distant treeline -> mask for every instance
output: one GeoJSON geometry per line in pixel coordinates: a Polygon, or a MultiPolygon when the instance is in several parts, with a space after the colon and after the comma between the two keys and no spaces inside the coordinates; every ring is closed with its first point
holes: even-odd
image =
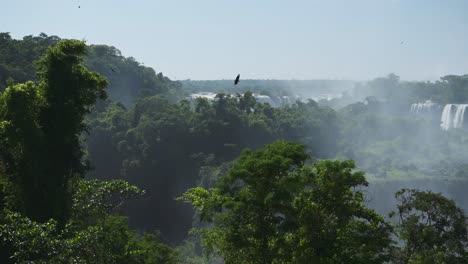
{"type": "MultiPolygon", "coordinates": [[[[114,47],[105,45],[87,45],[84,61],[84,65],[91,70],[97,72],[107,78],[108,82],[107,90],[109,99],[123,104],[128,107],[131,107],[136,99],[143,96],[147,96],[159,94],[165,94],[175,100],[176,94],[180,92],[181,83],[172,81],[161,73],[156,73],[154,69],[144,66],[131,57],[124,57],[119,50],[114,47]]],[[[56,36],[49,36],[43,33],[38,36],[27,36],[20,40],[12,39],[9,33],[0,33],[0,91],[4,89],[8,84],[25,82],[29,80],[37,80],[36,74],[37,66],[35,62],[45,54],[48,48],[56,45],[61,39],[56,36]]]]}
{"type": "Polygon", "coordinates": [[[184,80],[180,81],[183,85],[184,92],[204,92],[227,93],[242,93],[246,91],[251,91],[259,94],[271,96],[284,96],[297,97],[301,99],[305,99],[322,94],[338,95],[353,88],[356,82],[355,81],[341,80],[263,80],[241,79],[238,85],[233,86],[233,80],[184,80]]]}

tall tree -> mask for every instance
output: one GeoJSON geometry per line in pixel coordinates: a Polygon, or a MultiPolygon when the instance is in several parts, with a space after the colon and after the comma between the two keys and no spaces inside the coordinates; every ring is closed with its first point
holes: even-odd
{"type": "Polygon", "coordinates": [[[391,247],[390,228],[378,214],[363,205],[364,194],[354,188],[367,185],[363,173],[354,172],[354,162],[327,161],[319,162],[311,166],[304,166],[308,156],[305,152],[303,145],[282,141],[278,141],[255,152],[247,150],[234,162],[233,166],[216,187],[208,190],[201,187],[194,188],[185,193],[180,199],[192,204],[197,211],[202,222],[209,223],[209,227],[200,229],[203,240],[208,249],[220,254],[227,263],[383,263],[390,259],[391,247]]]}
{"type": "Polygon", "coordinates": [[[403,189],[395,194],[398,201],[399,201],[397,215],[400,221],[397,229],[399,237],[404,243],[397,261],[401,263],[468,263],[468,235],[465,215],[461,209],[457,207],[454,201],[448,199],[440,194],[410,189],[403,189]]]}
{"type": "Polygon", "coordinates": [[[247,150],[238,158],[229,172],[222,179],[220,183],[215,189],[207,190],[200,187],[192,189],[185,193],[182,199],[191,203],[200,214],[201,220],[214,223],[215,228],[203,230],[206,247],[219,251],[227,263],[276,263],[280,261],[287,262],[285,248],[280,246],[286,244],[286,230],[280,230],[285,216],[290,215],[292,196],[300,187],[300,182],[298,178],[298,170],[309,156],[304,151],[304,146],[283,141],[279,141],[258,151],[254,152],[247,150]]]}
{"type": "Polygon", "coordinates": [[[106,97],[105,88],[108,82],[104,77],[96,73],[88,71],[83,64],[83,60],[86,50],[86,46],[84,42],[73,40],[65,40],[60,42],[53,48],[49,49],[45,57],[40,61],[39,74],[41,80],[39,88],[43,94],[45,105],[40,114],[39,121],[44,133],[44,137],[47,148],[43,174],[47,178],[46,183],[41,190],[43,194],[42,200],[45,210],[37,218],[42,221],[51,217],[62,223],[69,216],[68,210],[70,202],[68,180],[77,176],[82,176],[85,168],[82,162],[83,153],[80,144],[80,136],[86,129],[84,121],[85,115],[90,112],[90,108],[98,98],[104,99],[106,97]]]}
{"type": "Polygon", "coordinates": [[[355,165],[353,161],[337,161],[325,160],[316,163],[309,167],[304,167],[302,171],[302,178],[305,186],[294,199],[294,207],[295,213],[293,219],[297,229],[292,233],[293,263],[387,263],[391,258],[393,251],[393,242],[391,238],[392,228],[381,216],[364,204],[365,198],[362,189],[368,185],[364,173],[355,171],[355,165]]]}
{"type": "Polygon", "coordinates": [[[80,137],[86,130],[84,119],[90,108],[95,102],[97,98],[105,98],[106,94],[104,90],[107,84],[106,79],[98,74],[87,70],[83,65],[83,57],[86,51],[86,46],[83,42],[74,40],[62,40],[54,47],[49,49],[47,53],[39,62],[39,82],[35,84],[31,82],[15,85],[6,89],[0,96],[0,132],[2,143],[0,150],[0,157],[6,165],[6,173],[10,179],[23,194],[18,195],[21,211],[34,220],[43,221],[53,218],[61,224],[65,223],[69,215],[71,200],[71,185],[70,178],[82,176],[86,168],[82,160],[83,156],[80,137]]]}

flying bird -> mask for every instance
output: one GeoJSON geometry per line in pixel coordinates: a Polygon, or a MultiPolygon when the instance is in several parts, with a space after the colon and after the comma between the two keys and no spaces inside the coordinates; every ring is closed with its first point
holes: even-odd
{"type": "Polygon", "coordinates": [[[401,45],[404,44],[404,41],[401,41],[400,43],[401,45]]]}
{"type": "Polygon", "coordinates": [[[240,75],[241,74],[238,74],[234,82],[234,85],[237,85],[239,83],[240,75]]]}

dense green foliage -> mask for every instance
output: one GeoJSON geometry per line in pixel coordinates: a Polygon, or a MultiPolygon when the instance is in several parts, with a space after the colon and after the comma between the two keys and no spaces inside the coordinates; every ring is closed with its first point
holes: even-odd
{"type": "MultiPolygon", "coordinates": [[[[133,225],[148,229],[159,228],[170,240],[177,241],[185,237],[187,228],[191,225],[191,211],[173,200],[186,189],[195,186],[203,172],[199,169],[218,165],[231,160],[241,153],[242,148],[257,149],[277,139],[285,139],[304,143],[308,151],[318,158],[354,159],[359,169],[366,171],[370,177],[394,182],[394,188],[386,190],[386,196],[376,198],[377,202],[388,203],[394,192],[406,185],[405,181],[413,181],[424,178],[439,180],[434,185],[448,185],[447,189],[453,190],[454,197],[463,202],[462,186],[467,186],[465,150],[468,142],[461,131],[440,131],[438,121],[440,116],[419,117],[410,115],[408,104],[403,108],[392,103],[369,98],[366,103],[360,102],[349,105],[337,111],[319,105],[312,101],[276,108],[256,102],[249,92],[242,95],[219,94],[216,100],[197,99],[191,104],[185,101],[174,103],[160,97],[147,97],[138,101],[132,110],[117,104],[110,104],[106,110],[90,118],[90,125],[94,129],[88,140],[88,150],[95,169],[90,176],[105,179],[110,175],[119,175],[149,191],[148,200],[135,202],[127,212],[133,217],[133,225]],[[161,218],[159,213],[140,214],[150,209],[168,216],[161,218]],[[176,216],[179,228],[175,229],[170,216],[176,216]],[[431,159],[426,157],[431,152],[431,159]]],[[[393,201],[384,209],[391,210],[394,205],[393,201]]]]}
{"type": "MultiPolygon", "coordinates": [[[[171,81],[161,73],[157,73],[151,68],[143,66],[132,57],[127,58],[123,56],[119,50],[112,46],[100,45],[91,45],[86,47],[87,51],[84,60],[84,65],[90,70],[98,73],[107,78],[109,83],[107,91],[110,99],[117,102],[121,102],[128,107],[132,105],[135,100],[143,96],[159,94],[165,94],[174,100],[180,96],[180,83],[171,81]]],[[[38,69],[37,60],[46,54],[48,48],[57,44],[61,39],[56,36],[48,36],[42,32],[39,36],[27,36],[20,40],[12,39],[9,33],[0,33],[0,91],[4,90],[10,83],[21,83],[31,80],[36,80],[36,73],[38,69]]]]}
{"type": "Polygon", "coordinates": [[[48,51],[46,55],[40,62],[38,75],[40,79],[37,84],[29,82],[8,87],[0,97],[0,111],[1,127],[0,131],[1,147],[0,154],[6,161],[6,175],[10,180],[20,191],[21,195],[14,198],[22,205],[14,208],[18,211],[23,211],[26,216],[38,221],[44,221],[50,218],[54,218],[61,224],[65,223],[69,215],[69,206],[67,197],[70,192],[70,179],[83,172],[82,153],[79,137],[85,129],[84,118],[97,98],[105,98],[104,89],[107,83],[104,77],[87,70],[81,63],[85,50],[85,44],[77,41],[64,41],[48,51]]]}
{"type": "Polygon", "coordinates": [[[396,193],[396,198],[400,201],[397,212],[400,222],[397,228],[399,236],[406,244],[401,250],[399,257],[403,263],[465,263],[468,259],[468,234],[466,222],[466,218],[462,210],[457,207],[454,202],[439,194],[414,190],[404,189],[396,193]]]}
{"type": "Polygon", "coordinates": [[[201,223],[194,231],[200,235],[207,254],[219,255],[228,263],[463,263],[467,261],[468,236],[465,214],[454,202],[439,194],[404,189],[396,193],[399,221],[395,229],[373,210],[366,207],[364,194],[367,183],[363,172],[356,172],[353,161],[321,161],[307,166],[305,161],[308,156],[301,145],[279,141],[255,152],[247,150],[235,161],[231,168],[213,188],[196,187],[187,191],[179,199],[192,204],[201,223]]]}
{"type": "Polygon", "coordinates": [[[34,263],[176,263],[176,255],[174,250],[160,242],[156,235],[146,234],[142,236],[133,231],[129,230],[126,218],[118,216],[112,216],[108,210],[117,206],[128,197],[137,196],[142,193],[139,189],[122,181],[112,182],[80,181],[73,197],[73,216],[64,228],[59,228],[56,221],[52,219],[42,223],[35,222],[17,213],[7,211],[0,226],[0,234],[4,241],[10,242],[14,249],[12,253],[12,260],[16,263],[24,263],[30,261],[34,263]]]}
{"type": "Polygon", "coordinates": [[[199,98],[192,106],[187,100],[174,104],[159,96],[147,97],[138,101],[133,109],[128,110],[121,105],[113,104],[104,111],[90,119],[89,123],[93,130],[87,141],[90,158],[93,162],[94,169],[91,176],[106,180],[109,175],[118,176],[120,171],[125,179],[147,190],[147,199],[138,201],[126,211],[133,217],[134,225],[148,229],[158,228],[174,240],[182,239],[191,225],[192,212],[185,206],[173,200],[187,189],[196,185],[200,166],[215,165],[234,159],[245,147],[258,148],[276,139],[285,139],[310,143],[311,150],[322,157],[330,156],[333,151],[336,120],[334,112],[328,108],[320,108],[315,102],[303,103],[280,109],[256,102],[250,93],[240,96],[218,95],[218,100],[212,102],[199,98]],[[163,210],[168,217],[161,218],[159,214],[146,213],[150,210],[158,212],[163,210]],[[179,225],[174,229],[173,218],[177,219],[179,225]]]}
{"type": "Polygon", "coordinates": [[[380,263],[389,260],[391,251],[390,226],[377,214],[363,205],[364,195],[361,191],[353,192],[354,188],[368,185],[362,172],[353,172],[354,166],[353,162],[325,161],[316,163],[311,166],[304,166],[308,156],[301,145],[278,141],[256,152],[246,151],[235,162],[230,170],[215,188],[209,190],[199,187],[190,190],[183,195],[181,199],[192,204],[199,214],[201,221],[211,223],[215,226],[200,229],[206,248],[221,255],[227,263],[380,263]]]}
{"type": "Polygon", "coordinates": [[[467,209],[466,192],[468,168],[466,150],[468,143],[464,128],[444,132],[439,129],[440,114],[410,115],[409,104],[430,99],[437,103],[467,103],[467,76],[446,76],[435,82],[403,82],[395,75],[357,84],[355,89],[334,100],[301,101],[275,108],[267,103],[259,103],[252,92],[294,98],[298,94],[312,97],[327,92],[338,92],[355,82],[309,81],[243,80],[235,88],[230,81],[193,81],[175,82],[130,58],[124,57],[116,48],[103,45],[87,45],[83,42],[44,35],[14,40],[6,33],[1,33],[0,42],[0,262],[5,263],[217,263],[405,263],[465,263],[467,259],[466,217],[453,201],[439,194],[414,190],[402,190],[391,200],[389,194],[403,187],[419,187],[428,180],[467,209]],[[370,207],[388,212],[396,207],[400,221],[393,226],[370,207]],[[218,91],[215,99],[178,100],[193,92],[218,91]],[[216,257],[209,260],[202,258],[201,251],[216,257]],[[369,188],[365,174],[356,170],[365,170],[370,179],[369,188]],[[163,242],[178,246],[176,250],[163,242]],[[308,94],[308,88],[318,90],[308,94]]]}
{"type": "Polygon", "coordinates": [[[181,83],[172,81],[161,73],[156,73],[153,68],[143,66],[132,57],[127,58],[123,56],[119,50],[112,46],[100,45],[89,45],[85,63],[90,70],[95,71],[105,76],[109,82],[108,93],[111,100],[116,102],[120,102],[128,107],[132,106],[134,102],[137,98],[159,94],[163,94],[175,101],[179,96],[181,83]]]}
{"type": "Polygon", "coordinates": [[[39,36],[27,36],[20,40],[12,39],[9,33],[0,33],[0,91],[2,91],[11,83],[22,83],[30,80],[34,80],[37,68],[34,62],[44,55],[49,47],[55,45],[60,39],[56,36],[48,36],[42,32],[39,36]]]}
{"type": "Polygon", "coordinates": [[[87,167],[83,160],[82,135],[87,129],[84,119],[99,97],[104,100],[107,81],[103,76],[87,70],[83,64],[86,46],[83,42],[72,40],[64,40],[49,48],[46,54],[38,63],[38,81],[8,86],[0,95],[0,184],[1,188],[0,213],[0,261],[18,263],[175,263],[176,259],[175,251],[158,240],[157,236],[146,235],[141,236],[130,230],[124,217],[113,216],[116,209],[129,199],[139,197],[143,192],[123,181],[105,182],[83,180],[87,167]]]}

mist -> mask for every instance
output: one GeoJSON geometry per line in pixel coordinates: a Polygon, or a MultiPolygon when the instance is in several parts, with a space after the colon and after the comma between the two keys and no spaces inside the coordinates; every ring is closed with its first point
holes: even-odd
{"type": "MultiPolygon", "coordinates": [[[[316,101],[321,107],[332,107],[340,118],[340,136],[334,140],[339,141],[339,148],[333,158],[344,160],[349,159],[355,160],[359,169],[364,171],[368,175],[370,183],[368,197],[370,206],[384,215],[395,209],[394,193],[401,188],[413,188],[441,193],[453,199],[467,211],[468,198],[463,190],[468,183],[466,177],[468,166],[467,138],[464,134],[466,123],[464,116],[464,105],[459,103],[467,102],[456,95],[461,93],[460,89],[467,89],[467,76],[443,76],[437,81],[402,81],[395,73],[387,76],[367,81],[316,80],[243,80],[239,86],[232,86],[232,80],[212,81],[183,81],[183,88],[195,95],[205,94],[209,100],[215,100],[216,93],[236,94],[251,91],[271,98],[269,104],[275,107],[285,107],[296,102],[316,101]],[[273,99],[287,96],[288,100],[279,102],[273,99]],[[445,118],[449,118],[448,124],[443,123],[445,109],[445,118]],[[446,107],[455,104],[448,113],[446,107]]],[[[260,97],[257,101],[264,103],[260,97]]],[[[331,146],[321,146],[326,149],[331,146]]]]}

